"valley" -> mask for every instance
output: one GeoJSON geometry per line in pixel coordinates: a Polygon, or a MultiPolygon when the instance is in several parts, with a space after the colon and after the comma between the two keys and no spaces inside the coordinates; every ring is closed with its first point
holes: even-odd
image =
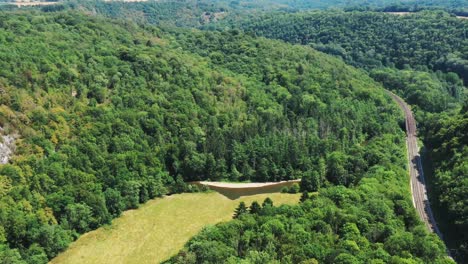
{"type": "Polygon", "coordinates": [[[467,20],[455,17],[467,14],[464,0],[437,1],[326,1],[316,2],[280,0],[252,1],[207,0],[155,1],[66,1],[59,5],[19,6],[1,4],[0,22],[0,263],[16,264],[111,263],[217,264],[292,263],[356,264],[361,263],[463,264],[468,255],[467,186],[468,158],[468,55],[467,20]],[[420,153],[430,161],[423,168],[420,153]]]}
{"type": "Polygon", "coordinates": [[[390,92],[389,94],[401,108],[405,115],[405,121],[407,138],[406,136],[408,155],[408,164],[410,179],[411,190],[413,199],[413,203],[421,220],[423,221],[428,229],[438,235],[442,240],[443,238],[442,234],[438,228],[434,217],[432,211],[428,197],[426,183],[423,170],[421,158],[419,151],[416,125],[416,121],[410,108],[406,102],[396,95],[390,92]]]}

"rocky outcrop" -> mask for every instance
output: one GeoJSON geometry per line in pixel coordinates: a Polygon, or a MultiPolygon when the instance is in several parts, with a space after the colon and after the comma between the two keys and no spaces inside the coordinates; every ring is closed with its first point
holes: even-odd
{"type": "Polygon", "coordinates": [[[4,130],[1,126],[0,129],[0,164],[4,164],[8,163],[9,160],[14,151],[15,147],[15,142],[16,136],[14,135],[3,135],[4,131],[4,130]]]}

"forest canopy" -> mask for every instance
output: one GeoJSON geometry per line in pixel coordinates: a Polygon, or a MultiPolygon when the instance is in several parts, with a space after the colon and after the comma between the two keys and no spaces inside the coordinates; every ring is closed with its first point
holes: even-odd
{"type": "MultiPolygon", "coordinates": [[[[404,164],[402,132],[399,126],[401,114],[379,85],[364,73],[313,49],[245,35],[236,30],[220,33],[177,29],[163,30],[150,26],[139,26],[127,21],[114,21],[67,12],[51,13],[18,12],[0,14],[0,86],[2,91],[0,115],[0,125],[5,128],[4,133],[20,133],[16,153],[9,164],[0,166],[0,238],[1,248],[0,259],[14,263],[43,263],[56,255],[81,234],[107,223],[126,209],[134,208],[149,199],[169,193],[186,191],[184,181],[208,179],[214,180],[273,181],[305,177],[316,183],[314,188],[357,188],[369,172],[389,176],[389,182],[399,182],[398,188],[382,198],[390,207],[385,213],[396,219],[395,232],[416,232],[419,221],[404,223],[406,217],[414,217],[413,209],[404,212],[396,211],[393,203],[409,204],[406,174],[385,172],[385,168],[378,169],[379,164],[404,164]],[[395,148],[394,154],[388,155],[382,152],[383,145],[395,148]]],[[[438,251],[443,253],[443,245],[434,237],[422,232],[438,251]]],[[[425,253],[415,253],[415,258],[426,258],[425,253]]],[[[371,210],[365,206],[358,210],[371,210]]]]}
{"type": "Polygon", "coordinates": [[[436,11],[427,11],[401,16],[371,12],[307,12],[294,14],[268,15],[258,18],[253,18],[240,22],[241,27],[252,34],[281,39],[288,42],[309,45],[321,51],[341,58],[348,63],[367,70],[372,78],[404,98],[411,104],[418,120],[422,138],[424,142],[425,170],[433,187],[430,192],[431,200],[437,210],[438,219],[446,240],[457,259],[462,260],[468,257],[468,236],[466,225],[467,214],[465,200],[468,183],[463,173],[467,163],[466,156],[466,120],[468,57],[466,30],[468,26],[467,20],[457,18],[444,12],[436,11]]]}
{"type": "Polygon", "coordinates": [[[367,69],[382,67],[394,67],[398,69],[412,68],[418,70],[440,70],[444,72],[455,72],[466,82],[468,78],[468,72],[467,53],[468,41],[466,37],[467,20],[454,17],[444,12],[425,11],[403,16],[374,12],[349,12],[331,11],[329,12],[310,12],[287,14],[268,14],[261,17],[249,19],[239,23],[245,31],[270,38],[281,39],[289,42],[310,45],[319,50],[342,58],[349,64],[367,69]]]}
{"type": "MultiPolygon", "coordinates": [[[[467,22],[442,11],[426,11],[404,17],[374,12],[334,11],[287,13],[281,12],[333,6],[359,1],[168,1],[141,3],[107,3],[100,1],[68,1],[65,5],[43,7],[42,11],[0,12],[0,134],[18,134],[15,154],[7,164],[0,166],[0,263],[47,263],[81,234],[107,224],[125,210],[135,208],[150,199],[181,192],[199,191],[186,183],[201,180],[230,181],[273,181],[302,179],[300,190],[303,194],[301,205],[275,207],[268,201],[240,205],[233,221],[207,228],[191,240],[181,252],[167,263],[449,263],[442,240],[425,230],[411,203],[406,165],[403,115],[382,88],[391,89],[412,104],[423,132],[428,155],[434,160],[435,195],[449,217],[460,256],[467,254],[466,215],[463,199],[466,195],[466,94],[468,47],[466,36],[467,22]],[[197,27],[216,31],[203,31],[172,26],[197,27]]],[[[460,1],[428,1],[427,5],[455,8],[460,1]]],[[[368,1],[367,5],[349,10],[378,8],[388,1],[368,1]]]]}

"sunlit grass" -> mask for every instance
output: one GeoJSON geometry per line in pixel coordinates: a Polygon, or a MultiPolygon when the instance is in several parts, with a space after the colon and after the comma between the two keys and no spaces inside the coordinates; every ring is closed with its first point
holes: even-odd
{"type": "Polygon", "coordinates": [[[127,211],[120,217],[114,220],[111,225],[88,233],[82,236],[63,253],[51,261],[51,263],[113,263],[158,263],[177,253],[189,239],[200,231],[204,226],[230,220],[234,210],[241,200],[248,205],[256,199],[260,204],[267,196],[273,200],[275,205],[284,204],[297,204],[301,194],[285,194],[279,193],[261,194],[241,197],[235,200],[231,200],[216,192],[210,193],[180,194],[150,201],[136,210],[127,211]]]}

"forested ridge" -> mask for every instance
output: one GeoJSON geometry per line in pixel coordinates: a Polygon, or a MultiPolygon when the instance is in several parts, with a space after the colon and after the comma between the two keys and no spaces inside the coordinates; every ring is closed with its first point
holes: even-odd
{"type": "MultiPolygon", "coordinates": [[[[322,10],[342,8],[349,10],[401,11],[417,11],[429,9],[436,10],[444,10],[462,15],[467,13],[466,0],[434,0],[414,1],[370,0],[366,1],[358,0],[316,0],[312,1],[306,0],[293,1],[287,0],[264,0],[260,1],[244,0],[186,0],[170,1],[172,0],[133,2],[93,0],[65,0],[56,5],[51,5],[40,7],[41,10],[48,12],[69,9],[115,18],[125,18],[141,23],[149,23],[159,25],[172,25],[186,27],[202,27],[208,25],[212,25],[224,20],[233,21],[243,20],[246,16],[263,14],[277,11],[290,12],[313,10],[322,10]]],[[[14,6],[0,5],[0,9],[11,10],[16,8],[14,6]]]]}
{"type": "MultiPolygon", "coordinates": [[[[406,163],[403,147],[404,142],[400,136],[387,134],[373,142],[377,147],[380,159],[362,175],[364,176],[357,185],[347,188],[340,186],[321,188],[319,193],[310,194],[304,193],[299,206],[289,206],[273,207],[270,200],[265,200],[261,205],[257,202],[247,205],[241,203],[235,212],[233,221],[208,227],[188,242],[183,251],[164,263],[335,263],[453,263],[446,256],[443,243],[433,234],[429,234],[425,226],[421,224],[410,200],[407,180],[401,180],[407,177],[407,172],[404,168],[406,163]]],[[[317,190],[313,180],[304,177],[301,186],[304,191],[317,190]]]]}
{"type": "Polygon", "coordinates": [[[467,258],[466,205],[465,200],[467,185],[463,170],[467,163],[465,156],[466,136],[465,120],[467,92],[466,86],[468,63],[466,59],[468,54],[467,45],[467,21],[439,11],[425,11],[404,16],[370,12],[313,12],[277,15],[269,15],[259,18],[252,18],[239,23],[244,30],[253,34],[282,39],[289,42],[310,45],[326,53],[340,57],[346,62],[369,71],[371,77],[404,98],[412,105],[423,132],[422,136],[427,149],[428,162],[435,163],[427,169],[435,169],[428,175],[434,175],[432,180],[434,185],[431,194],[433,203],[437,206],[445,237],[451,247],[452,253],[457,259],[463,262],[467,258]]]}
{"type": "Polygon", "coordinates": [[[375,12],[345,12],[335,11],[333,12],[309,12],[293,14],[267,15],[257,18],[250,19],[240,23],[243,30],[262,36],[284,40],[288,42],[310,45],[321,51],[341,57],[347,62],[358,67],[369,69],[385,66],[401,69],[410,67],[417,70],[440,70],[446,72],[455,72],[466,81],[468,77],[467,49],[468,45],[467,33],[468,21],[451,16],[445,12],[425,11],[405,16],[400,16],[375,12]]]}
{"type": "MultiPolygon", "coordinates": [[[[422,229],[409,200],[408,179],[404,169],[404,146],[401,114],[380,86],[362,72],[310,48],[245,35],[235,30],[221,33],[137,26],[131,22],[105,19],[67,12],[53,13],[17,12],[0,14],[0,78],[1,98],[0,125],[5,128],[4,133],[19,133],[16,152],[9,164],[0,167],[0,261],[11,263],[46,263],[80,234],[107,223],[122,212],[155,197],[189,190],[183,182],[202,179],[242,181],[271,181],[301,178],[310,183],[306,190],[315,191],[321,188],[343,202],[362,201],[358,207],[338,209],[331,205],[332,214],[346,213],[346,217],[336,216],[333,234],[359,212],[372,217],[360,229],[367,237],[369,248],[378,246],[395,235],[421,238],[430,250],[420,250],[416,240],[409,239],[407,251],[384,249],[390,255],[400,254],[399,258],[422,260],[443,258],[444,247],[439,240],[422,229]],[[376,195],[359,194],[358,187],[376,195]],[[382,206],[380,218],[373,217],[382,206]],[[383,229],[387,220],[393,223],[383,229]]],[[[317,214],[321,221],[327,221],[324,214],[317,214]]],[[[366,252],[359,259],[372,259],[366,252]]]]}
{"type": "MultiPolygon", "coordinates": [[[[15,154],[7,165],[0,165],[0,263],[46,263],[81,234],[107,224],[124,210],[136,208],[147,200],[164,195],[199,190],[184,183],[199,180],[232,181],[275,181],[301,178],[302,204],[295,206],[273,207],[269,201],[239,206],[233,221],[207,228],[191,240],[182,251],[167,262],[176,263],[451,263],[439,238],[427,231],[419,220],[411,203],[406,165],[402,114],[381,87],[393,90],[412,104],[423,133],[427,154],[434,162],[434,194],[450,228],[449,236],[456,246],[455,256],[462,260],[467,253],[466,168],[466,84],[468,71],[467,22],[440,11],[426,11],[406,16],[369,12],[330,11],[299,13],[263,13],[276,10],[290,11],[339,6],[345,1],[168,1],[141,3],[106,3],[99,1],[68,1],[63,5],[41,8],[48,13],[34,11],[0,12],[0,126],[3,134],[19,134],[15,154]],[[223,29],[218,32],[176,28],[172,26],[223,29]],[[335,59],[316,50],[340,57],[335,59]],[[344,62],[363,69],[358,71],[344,62]],[[284,40],[270,40],[258,36],[284,40]],[[116,18],[104,19],[100,15],[116,18]]],[[[463,6],[463,0],[420,2],[422,6],[429,5],[456,8],[463,6]]],[[[388,1],[368,1],[361,9],[386,7],[388,1]]]]}
{"type": "Polygon", "coordinates": [[[425,146],[427,147],[426,154],[429,158],[433,169],[433,189],[434,195],[433,204],[436,205],[445,222],[448,241],[450,245],[454,245],[458,259],[462,262],[468,258],[468,225],[467,212],[468,208],[467,191],[468,182],[467,178],[468,172],[468,105],[466,102],[464,107],[458,111],[454,111],[431,116],[427,119],[425,131],[425,146]]]}
{"type": "Polygon", "coordinates": [[[401,70],[389,68],[381,68],[370,71],[370,75],[375,80],[382,83],[385,87],[401,95],[409,103],[413,105],[413,111],[415,111],[419,122],[424,124],[426,121],[425,114],[430,113],[440,113],[446,111],[452,111],[460,108],[467,96],[467,90],[464,86],[462,80],[453,72],[445,74],[441,72],[434,73],[432,72],[412,70],[411,69],[401,70]]]}
{"type": "MultiPolygon", "coordinates": [[[[393,220],[382,223],[378,217],[364,216],[364,221],[374,227],[369,229],[367,225],[361,227],[358,220],[350,224],[349,220],[358,210],[368,211],[374,194],[362,190],[359,185],[355,190],[347,189],[347,194],[354,195],[359,194],[367,199],[355,199],[353,204],[344,204],[343,191],[332,188],[320,189],[319,196],[313,195],[311,199],[304,193],[302,206],[276,208],[265,205],[261,208],[256,202],[246,206],[241,204],[235,214],[236,221],[207,228],[189,242],[185,249],[165,263],[217,263],[222,260],[228,263],[277,263],[284,263],[406,263],[410,258],[417,263],[440,263],[449,262],[441,251],[441,245],[431,244],[423,234],[426,230],[420,226],[412,230],[417,234],[392,230],[392,236],[388,237],[384,234],[378,238],[375,237],[375,227],[392,226],[393,220]],[[370,246],[374,241],[384,241],[380,246],[370,246]],[[357,209],[355,204],[364,205],[357,209]],[[339,193],[341,200],[335,196],[339,193]],[[431,257],[420,257],[427,254],[431,257]]],[[[437,121],[438,116],[427,122],[429,131],[434,134],[425,140],[431,154],[436,161],[434,165],[436,169],[433,205],[443,208],[440,213],[450,220],[446,223],[449,227],[444,234],[451,247],[453,256],[462,264],[466,255],[466,182],[464,178],[466,174],[466,118],[460,114],[449,118],[444,112],[445,120],[437,121]]],[[[317,182],[303,176],[302,190],[317,190],[317,182]]],[[[396,201],[393,205],[399,213],[413,207],[405,203],[406,209],[401,208],[401,201],[396,201]]],[[[389,186],[381,187],[376,183],[372,188],[382,188],[382,193],[377,194],[378,199],[386,199],[381,196],[383,192],[389,190],[389,186]]],[[[374,177],[378,174],[367,173],[360,183],[367,187],[366,177],[374,177]]],[[[404,221],[417,221],[415,216],[403,216],[404,221]]],[[[376,177],[380,181],[388,181],[388,178],[383,179],[376,177]]],[[[467,113],[464,108],[461,113],[467,113]]]]}
{"type": "MultiPolygon", "coordinates": [[[[409,197],[408,180],[405,168],[404,142],[402,133],[393,134],[385,133],[376,135],[374,139],[362,145],[365,159],[358,161],[350,161],[351,155],[360,155],[359,152],[352,152],[348,155],[334,151],[325,154],[325,159],[302,174],[302,190],[306,192],[319,190],[319,195],[315,194],[309,199],[305,193],[302,205],[295,206],[272,207],[265,201],[263,207],[258,204],[240,205],[235,215],[236,219],[231,222],[207,228],[187,243],[185,249],[166,263],[351,263],[451,263],[445,257],[444,246],[434,234],[429,234],[416,216],[409,197]],[[356,165],[360,168],[359,173],[361,177],[350,185],[348,180],[341,176],[351,175],[356,165]],[[326,178],[324,185],[320,178],[326,178]],[[335,187],[330,182],[339,185],[335,187]]],[[[259,64],[263,61],[255,58],[255,53],[250,52],[251,41],[246,42],[238,31],[218,33],[208,32],[194,32],[189,36],[176,34],[179,45],[203,56],[210,57],[212,62],[243,74],[260,76],[267,83],[272,75],[255,67],[243,68],[246,62],[251,60],[259,64]]],[[[273,49],[269,52],[281,58],[286,51],[273,49]]]]}

